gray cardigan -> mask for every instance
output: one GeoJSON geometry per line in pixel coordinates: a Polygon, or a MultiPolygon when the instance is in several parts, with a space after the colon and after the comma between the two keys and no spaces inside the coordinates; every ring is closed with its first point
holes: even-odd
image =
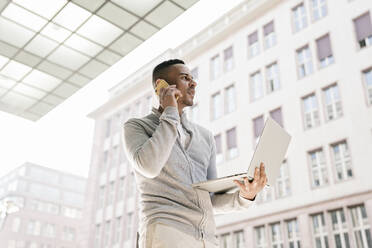
{"type": "Polygon", "coordinates": [[[199,239],[204,239],[217,244],[218,242],[215,236],[215,225],[213,213],[222,213],[245,209],[253,203],[239,196],[239,192],[220,194],[209,194],[209,192],[192,188],[191,184],[209,179],[216,178],[216,147],[213,135],[210,131],[203,127],[187,120],[185,112],[180,117],[177,108],[169,106],[161,113],[153,107],[152,113],[142,118],[131,118],[124,124],[123,139],[125,151],[130,162],[133,166],[139,195],[140,209],[140,235],[144,235],[147,226],[153,223],[162,223],[176,228],[199,239]],[[191,140],[185,149],[181,144],[177,130],[180,124],[191,134],[191,140]]]}

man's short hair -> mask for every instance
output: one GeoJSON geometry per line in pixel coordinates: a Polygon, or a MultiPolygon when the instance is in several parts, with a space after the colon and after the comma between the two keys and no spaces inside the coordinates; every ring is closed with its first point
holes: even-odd
{"type": "Polygon", "coordinates": [[[164,78],[166,71],[171,65],[178,64],[185,64],[184,61],[183,61],[179,59],[169,59],[171,60],[164,61],[156,66],[154,69],[152,74],[153,86],[155,86],[155,84],[156,80],[160,78],[164,78]]]}

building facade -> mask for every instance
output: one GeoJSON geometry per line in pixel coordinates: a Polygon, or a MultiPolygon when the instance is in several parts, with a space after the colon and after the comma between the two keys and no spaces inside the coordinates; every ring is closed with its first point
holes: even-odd
{"type": "Polygon", "coordinates": [[[281,173],[274,187],[266,188],[257,196],[255,204],[244,212],[216,216],[221,247],[297,248],[302,247],[371,248],[372,200],[371,162],[372,156],[372,2],[360,0],[274,0],[252,1],[243,2],[213,24],[175,49],[168,51],[148,64],[113,88],[110,100],[90,115],[96,122],[95,136],[90,176],[91,203],[91,242],[98,247],[135,247],[137,220],[137,208],[133,175],[122,148],[121,133],[122,124],[129,118],[148,114],[152,105],[157,106],[151,83],[151,72],[155,65],[163,60],[176,57],[185,60],[197,82],[194,106],[187,110],[189,119],[211,130],[215,136],[217,148],[217,175],[222,176],[246,170],[267,116],[271,116],[292,135],[291,143],[281,169],[281,173]]]}
{"type": "Polygon", "coordinates": [[[0,179],[0,200],[5,200],[10,199],[19,207],[19,211],[8,215],[3,221],[0,231],[0,246],[6,248],[81,248],[87,238],[83,229],[83,212],[86,184],[86,179],[81,177],[29,163],[26,163],[0,179]]]}

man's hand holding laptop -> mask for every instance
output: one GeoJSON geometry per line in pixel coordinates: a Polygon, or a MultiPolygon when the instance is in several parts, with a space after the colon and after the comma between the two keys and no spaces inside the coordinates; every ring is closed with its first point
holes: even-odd
{"type": "Polygon", "coordinates": [[[263,163],[261,161],[260,168],[256,167],[254,172],[254,176],[253,180],[249,181],[248,177],[244,177],[243,183],[238,180],[234,180],[234,182],[240,189],[240,193],[239,191],[240,196],[246,199],[250,200],[254,200],[254,199],[259,192],[264,188],[267,183],[267,177],[265,171],[265,167],[263,163]]]}

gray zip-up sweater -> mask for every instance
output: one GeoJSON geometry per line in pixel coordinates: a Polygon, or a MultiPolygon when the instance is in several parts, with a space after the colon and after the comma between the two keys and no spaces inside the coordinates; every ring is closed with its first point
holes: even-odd
{"type": "Polygon", "coordinates": [[[213,213],[220,213],[244,209],[250,206],[254,202],[240,197],[238,191],[230,194],[209,194],[209,192],[192,188],[192,184],[198,182],[216,178],[216,148],[214,138],[211,132],[205,128],[188,120],[184,111],[180,118],[177,108],[169,106],[161,113],[153,107],[152,113],[142,118],[131,118],[124,125],[123,140],[126,153],[130,162],[134,168],[140,203],[140,235],[144,234],[147,226],[153,223],[162,223],[174,227],[199,239],[204,239],[217,244],[218,242],[215,236],[215,225],[213,213]],[[176,127],[181,124],[190,134],[190,141],[186,147],[182,147],[176,127]]]}

